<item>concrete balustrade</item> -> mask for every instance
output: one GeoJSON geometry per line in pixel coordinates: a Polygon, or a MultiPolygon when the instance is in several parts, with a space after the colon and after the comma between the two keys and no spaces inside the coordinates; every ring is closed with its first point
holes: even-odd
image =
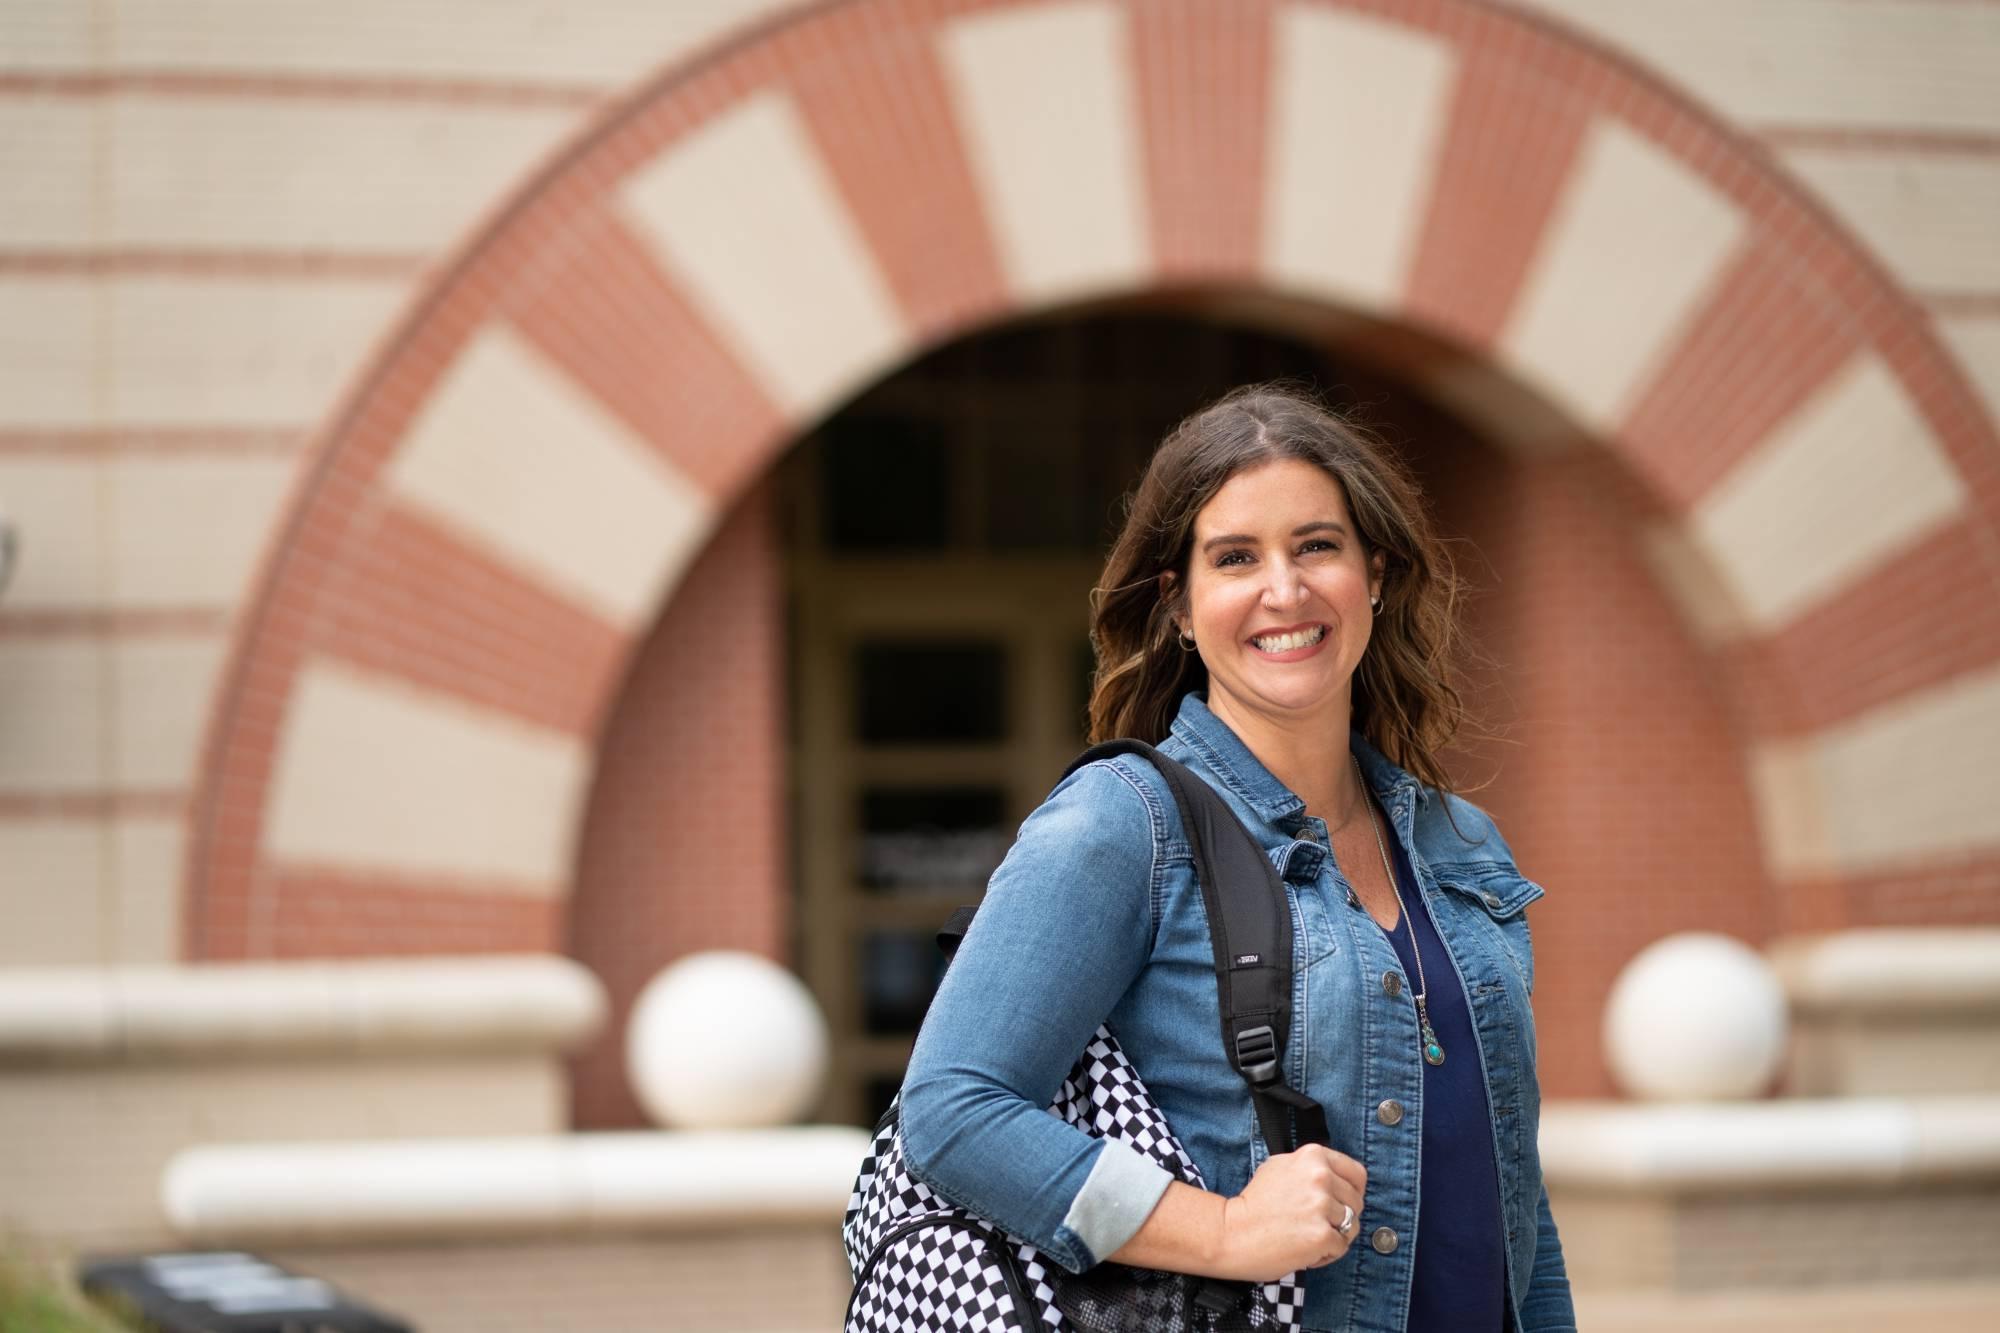
{"type": "Polygon", "coordinates": [[[1768,953],[1790,1001],[1793,1032],[1784,1089],[1789,1096],[1909,1097],[1937,1093],[2000,1093],[2000,927],[1969,927],[1946,929],[1859,929],[1777,942],[1768,953]]]}
{"type": "Polygon", "coordinates": [[[817,1222],[830,1238],[850,1195],[869,1135],[849,1127],[816,1126],[785,1129],[574,1134],[561,1136],[200,1147],[180,1154],[167,1166],[162,1187],[164,1208],[177,1233],[191,1239],[243,1244],[460,1239],[522,1233],[578,1234],[817,1222]]]}
{"type": "MultiPolygon", "coordinates": [[[[1725,1104],[1554,1103],[1544,1107],[1539,1144],[1552,1207],[1561,1227],[1568,1270],[1579,1290],[1627,1301],[1790,1286],[1799,1288],[1985,1282],[1980,1308],[1990,1312],[2000,1292],[1992,1256],[2000,1251],[2000,1094],[1906,1098],[1791,1099],[1725,1104]]],[[[1822,1327],[1879,1327],[1884,1325],[1833,1321],[1822,1327]]]]}
{"type": "Polygon", "coordinates": [[[1558,1102],[1544,1107],[1540,1135],[1543,1170],[1550,1189],[1635,1189],[1659,1194],[1835,1185],[1914,1186],[1940,1181],[2000,1180],[2000,1094],[1913,1099],[1786,1099],[1751,1103],[1638,1105],[1608,1102],[1558,1102]]]}
{"type": "Polygon", "coordinates": [[[0,971],[0,1063],[113,1063],[231,1056],[358,1055],[445,1049],[558,1052],[575,1046],[599,1029],[607,1009],[602,989],[591,972],[566,958],[534,955],[111,968],[13,968],[0,971]]]}
{"type": "Polygon", "coordinates": [[[484,956],[118,968],[16,968],[0,971],[0,1221],[79,1248],[146,1247],[178,1241],[159,1200],[162,1171],[177,1154],[199,1144],[560,1134],[569,1122],[564,1054],[599,1028],[608,1006],[594,974],[570,960],[551,956],[484,956]]]}
{"type": "Polygon", "coordinates": [[[1933,1014],[1943,1012],[2000,1014],[2000,928],[1970,927],[1957,929],[1876,928],[1851,930],[1778,942],[1769,953],[1796,1014],[1839,1015],[1933,1014]]]}

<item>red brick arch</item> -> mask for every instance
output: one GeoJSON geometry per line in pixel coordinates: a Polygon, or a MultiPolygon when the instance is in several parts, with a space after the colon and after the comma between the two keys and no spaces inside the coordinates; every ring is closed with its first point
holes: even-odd
{"type": "MultiPolygon", "coordinates": [[[[346,924],[395,913],[399,949],[547,949],[560,938],[561,894],[526,895],[447,868],[403,876],[274,861],[267,848],[276,759],[307,663],[339,662],[589,745],[644,627],[617,625],[392,502],[384,480],[418,413],[479,330],[502,325],[601,404],[720,510],[752,484],[824,403],[787,406],[731,348],[683,282],[662,268],[611,201],[623,180],[747,98],[777,91],[796,112],[906,331],[904,353],[1034,308],[1012,285],[933,38],[942,25],[1019,0],[854,0],[809,8],[659,77],[603,116],[473,239],[409,314],[319,440],[315,458],[237,632],[190,818],[185,947],[198,959],[324,952],[346,924]]],[[[1886,364],[1972,497],[1961,517],[1780,629],[1726,649],[1748,740],[1803,734],[2000,659],[2000,479],[1994,427],[1913,304],[1857,244],[1728,126],[1625,60],[1541,21],[1473,0],[1300,1],[1301,7],[1363,12],[1443,40],[1457,57],[1434,183],[1409,232],[1412,260],[1402,289],[1362,313],[1419,330],[1482,362],[1515,306],[1590,124],[1612,119],[1658,147],[1741,209],[1750,232],[1628,411],[1600,440],[1672,513],[1685,514],[1780,421],[1862,351],[1886,364]],[[1884,642],[1897,645],[1896,670],[1881,669],[1884,642]]],[[[1106,274],[1103,293],[1194,287],[1253,292],[1274,288],[1263,259],[1273,0],[1108,2],[1126,32],[1146,253],[1140,273],[1106,274]]],[[[1867,883],[1799,884],[1800,920],[1867,919],[1867,883]]],[[[1991,910],[2000,910],[2000,862],[1944,867],[1991,910]]]]}

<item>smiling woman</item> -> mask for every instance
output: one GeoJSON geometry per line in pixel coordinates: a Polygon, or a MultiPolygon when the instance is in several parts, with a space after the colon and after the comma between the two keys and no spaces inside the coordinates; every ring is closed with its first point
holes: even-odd
{"type": "Polygon", "coordinates": [[[1093,599],[1092,741],[1124,736],[1156,744],[1220,795],[1284,877],[1299,990],[1278,1065],[1326,1115],[1324,1144],[1265,1121],[1215,1041],[1220,1019],[1211,937],[1189,831],[1157,768],[1125,754],[1080,765],[1029,818],[994,878],[921,1030],[902,1092],[900,1131],[910,1173],[1075,1273],[1103,1260],[1254,1284],[1301,1276],[1297,1327],[1391,1333],[1575,1329],[1565,1268],[1537,1157],[1538,1090],[1524,909],[1539,896],[1484,812],[1454,794],[1437,752],[1459,726],[1460,701],[1447,676],[1458,587],[1411,477],[1379,444],[1311,399],[1277,385],[1235,390],[1172,430],[1149,463],[1093,599]],[[1113,1031],[1207,1186],[1176,1179],[1122,1140],[1092,1138],[1042,1110],[1098,1023],[1113,1031]],[[1482,886],[1475,900],[1459,902],[1441,877],[1482,886]]]}
{"type": "Polygon", "coordinates": [[[1436,789],[1453,789],[1436,754],[1458,729],[1463,711],[1447,670],[1456,645],[1460,588],[1445,547],[1432,530],[1417,483],[1378,440],[1310,399],[1276,385],[1241,388],[1179,424],[1155,454],[1097,589],[1093,633],[1100,668],[1091,717],[1093,737],[1165,734],[1183,695],[1223,677],[1222,694],[1236,696],[1246,658],[1226,650],[1247,634],[1312,631],[1316,614],[1337,637],[1335,657],[1323,664],[1358,730],[1378,740],[1385,756],[1436,789]],[[1207,628],[1191,623],[1190,602],[1213,595],[1217,607],[1238,607],[1253,620],[1207,628]],[[1259,599],[1254,608],[1231,600],[1230,587],[1259,599]]]}

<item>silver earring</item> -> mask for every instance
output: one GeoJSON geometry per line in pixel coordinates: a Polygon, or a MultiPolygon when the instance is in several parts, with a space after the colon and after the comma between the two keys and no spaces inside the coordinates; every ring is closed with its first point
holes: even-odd
{"type": "Polygon", "coordinates": [[[1371,599],[1371,610],[1379,612],[1382,604],[1382,598],[1377,596],[1371,599]]]}
{"type": "Polygon", "coordinates": [[[1179,634],[1179,642],[1183,651],[1193,651],[1196,647],[1196,641],[1193,636],[1183,629],[1179,634]]]}

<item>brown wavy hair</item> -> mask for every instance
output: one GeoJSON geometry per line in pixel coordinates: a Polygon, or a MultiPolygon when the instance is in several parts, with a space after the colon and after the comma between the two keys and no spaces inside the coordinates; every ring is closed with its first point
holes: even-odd
{"type": "Polygon", "coordinates": [[[1241,387],[1183,420],[1157,448],[1135,493],[1092,600],[1091,636],[1097,663],[1089,709],[1091,741],[1128,736],[1156,743],[1167,734],[1183,694],[1208,685],[1202,659],[1178,645],[1176,617],[1183,613],[1196,517],[1232,475],[1276,459],[1299,459],[1324,469],[1341,487],[1366,558],[1385,555],[1382,598],[1369,644],[1353,676],[1351,723],[1388,759],[1438,791],[1455,790],[1438,756],[1464,720],[1463,701],[1450,680],[1449,665],[1457,646],[1462,588],[1445,545],[1432,529],[1419,488],[1409,472],[1376,437],[1294,385],[1271,383],[1241,387]]]}

